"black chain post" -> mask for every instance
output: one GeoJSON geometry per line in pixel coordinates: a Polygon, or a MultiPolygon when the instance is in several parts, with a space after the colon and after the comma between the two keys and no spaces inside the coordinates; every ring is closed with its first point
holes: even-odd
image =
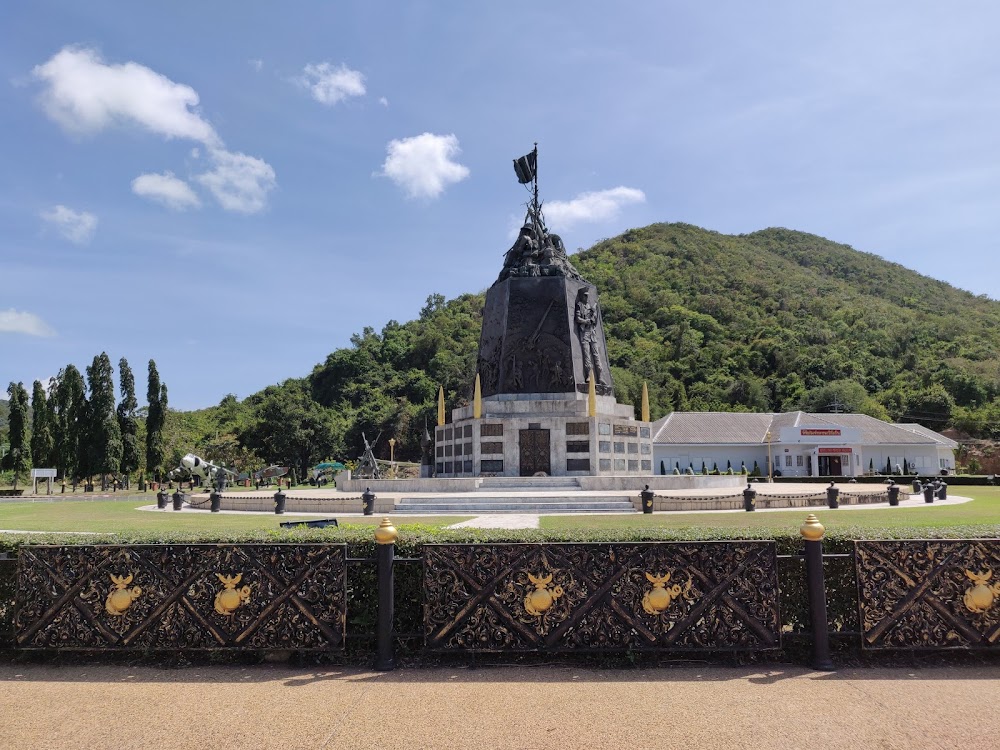
{"type": "Polygon", "coordinates": [[[810,612],[810,619],[813,641],[812,668],[822,671],[834,671],[835,669],[830,657],[829,629],[827,614],[822,544],[825,529],[814,514],[809,514],[800,529],[800,533],[804,540],[807,575],[807,583],[810,612]]]}
{"type": "Polygon", "coordinates": [[[653,514],[653,507],[654,493],[649,488],[648,483],[640,493],[643,514],[653,514]]]}
{"type": "Polygon", "coordinates": [[[395,669],[393,630],[394,608],[394,558],[395,544],[398,534],[388,517],[383,519],[375,532],[377,547],[378,609],[376,627],[377,647],[374,668],[380,671],[389,671],[395,669]]]}
{"type": "Polygon", "coordinates": [[[210,508],[211,512],[216,513],[220,512],[221,508],[221,499],[222,495],[217,491],[213,490],[210,494],[210,508]]]}
{"type": "Polygon", "coordinates": [[[366,488],[365,492],[362,495],[363,511],[363,515],[368,516],[373,515],[374,511],[374,505],[376,497],[370,490],[370,488],[366,488]]]}
{"type": "Polygon", "coordinates": [[[887,488],[888,498],[888,504],[893,507],[899,506],[899,501],[900,487],[891,481],[887,488]]]}
{"type": "Polygon", "coordinates": [[[744,510],[748,512],[755,511],[755,500],[757,493],[748,481],[747,487],[743,491],[744,510]]]}
{"type": "Polygon", "coordinates": [[[839,507],[839,503],[838,499],[839,495],[839,489],[835,487],[835,484],[832,480],[826,491],[828,508],[835,509],[839,507]]]}
{"type": "Polygon", "coordinates": [[[182,507],[185,496],[180,490],[179,486],[178,488],[174,493],[172,497],[174,511],[180,511],[182,507]]]}
{"type": "Polygon", "coordinates": [[[280,483],[279,488],[274,496],[275,510],[275,514],[284,514],[285,510],[286,495],[280,488],[280,483]]]}

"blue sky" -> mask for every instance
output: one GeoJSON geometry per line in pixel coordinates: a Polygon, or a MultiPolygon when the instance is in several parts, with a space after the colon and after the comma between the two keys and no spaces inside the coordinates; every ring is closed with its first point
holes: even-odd
{"type": "Polygon", "coordinates": [[[363,326],[414,318],[428,295],[481,291],[494,280],[526,199],[510,164],[539,141],[541,186],[547,217],[571,250],[656,221],[681,221],[732,234],[779,225],[818,234],[996,299],[1000,272],[993,259],[1000,233],[1000,55],[996,42],[1000,10],[992,3],[686,3],[506,2],[172,3],[38,2],[7,6],[0,34],[0,382],[48,378],[69,362],[83,369],[100,351],[129,360],[144,395],[146,362],[154,357],[175,408],[200,408],[306,373],[363,326]]]}

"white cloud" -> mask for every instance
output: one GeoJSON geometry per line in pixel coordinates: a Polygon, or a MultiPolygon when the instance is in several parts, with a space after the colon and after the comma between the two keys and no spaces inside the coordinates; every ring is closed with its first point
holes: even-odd
{"type": "Polygon", "coordinates": [[[424,133],[418,136],[390,141],[387,145],[387,157],[383,165],[381,174],[388,177],[405,191],[409,197],[424,198],[437,198],[448,185],[460,182],[470,175],[469,169],[453,160],[461,151],[455,134],[443,135],[424,133]]]}
{"type": "Polygon", "coordinates": [[[35,314],[27,312],[19,312],[12,308],[8,310],[0,310],[0,333],[18,333],[33,336],[50,337],[55,335],[55,331],[35,314]]]}
{"type": "Polygon", "coordinates": [[[134,124],[167,138],[186,138],[213,145],[221,143],[212,126],[195,111],[199,101],[198,93],[190,86],[176,83],[149,68],[134,62],[107,65],[96,50],[69,46],[64,48],[45,63],[34,68],[33,75],[47,85],[40,98],[46,113],[66,130],[84,133],[98,132],[115,124],[134,124]]]}
{"type": "Polygon", "coordinates": [[[86,244],[91,240],[97,228],[98,220],[94,214],[84,211],[76,211],[62,205],[58,205],[40,213],[41,218],[56,228],[63,237],[77,244],[86,244]]]}
{"type": "Polygon", "coordinates": [[[262,70],[264,63],[262,59],[256,58],[248,61],[249,65],[257,72],[259,72],[262,70]]]}
{"type": "Polygon", "coordinates": [[[642,190],[620,186],[608,190],[581,193],[570,201],[552,201],[544,204],[544,212],[548,223],[553,226],[564,229],[576,223],[605,221],[615,218],[622,207],[629,204],[645,202],[646,197],[642,190]]]}
{"type": "Polygon", "coordinates": [[[266,206],[267,195],[276,185],[274,169],[264,160],[240,153],[231,152],[220,149],[212,149],[209,154],[215,166],[211,171],[199,175],[196,179],[210,190],[224,209],[247,214],[259,212],[266,206]]]}
{"type": "Polygon", "coordinates": [[[154,173],[142,174],[133,180],[131,184],[132,190],[135,194],[155,201],[175,210],[183,210],[200,206],[200,200],[188,184],[168,171],[162,174],[154,173]]]}
{"type": "Polygon", "coordinates": [[[379,98],[379,102],[383,107],[387,107],[389,106],[389,102],[387,98],[383,96],[379,98]]]}
{"type": "Polygon", "coordinates": [[[342,64],[337,68],[326,62],[317,64],[307,64],[303,70],[303,74],[297,79],[298,83],[309,90],[316,101],[331,106],[352,96],[360,96],[366,93],[363,74],[358,71],[353,70],[342,64]]]}

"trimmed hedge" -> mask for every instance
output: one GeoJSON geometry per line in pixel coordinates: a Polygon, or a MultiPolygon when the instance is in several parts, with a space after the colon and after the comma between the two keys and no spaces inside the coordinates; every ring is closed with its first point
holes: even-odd
{"type": "MultiPolygon", "coordinates": [[[[584,542],[709,541],[775,539],[779,555],[801,555],[803,542],[798,533],[778,534],[765,530],[689,529],[635,529],[555,531],[546,530],[462,529],[449,530],[415,525],[402,527],[396,549],[397,558],[419,558],[424,543],[584,542]]],[[[249,532],[222,538],[214,535],[182,533],[166,534],[73,536],[62,534],[0,537],[0,550],[14,557],[22,544],[112,544],[273,543],[312,542],[347,543],[349,558],[374,558],[376,550],[372,527],[323,528],[249,532]]],[[[350,563],[348,570],[348,660],[368,659],[374,652],[374,635],[377,610],[377,584],[374,564],[350,563]]],[[[809,623],[804,561],[779,558],[780,608],[786,648],[777,658],[800,660],[806,657],[802,647],[809,641],[799,636],[808,632],[809,623]]],[[[422,649],[423,610],[422,565],[400,560],[395,571],[396,596],[395,625],[401,656],[417,654],[422,649]]],[[[852,557],[825,560],[828,615],[832,634],[841,633],[854,644],[858,639],[857,588],[852,557]]],[[[854,539],[1000,538],[1000,525],[980,525],[931,530],[921,528],[845,529],[827,535],[823,545],[825,554],[852,553],[854,539]]],[[[16,560],[0,560],[0,650],[13,647],[13,606],[16,560]]]]}

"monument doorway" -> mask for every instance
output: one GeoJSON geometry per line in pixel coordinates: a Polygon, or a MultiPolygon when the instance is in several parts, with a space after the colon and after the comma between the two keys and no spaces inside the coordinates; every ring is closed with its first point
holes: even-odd
{"type": "Polygon", "coordinates": [[[546,429],[521,429],[519,433],[519,470],[520,476],[532,476],[540,472],[551,476],[550,430],[546,429]]]}

